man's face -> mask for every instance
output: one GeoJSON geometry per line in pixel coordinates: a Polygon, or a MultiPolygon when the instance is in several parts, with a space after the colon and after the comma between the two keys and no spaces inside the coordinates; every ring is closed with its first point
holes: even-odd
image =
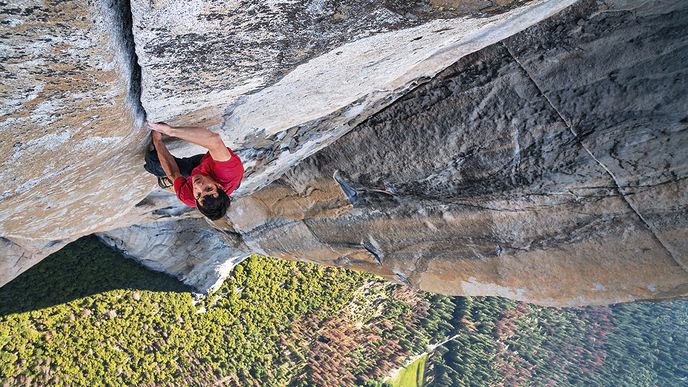
{"type": "Polygon", "coordinates": [[[196,200],[202,205],[205,197],[209,196],[218,197],[218,189],[221,189],[218,184],[215,180],[208,176],[203,175],[199,173],[192,176],[192,180],[193,194],[196,200]]]}

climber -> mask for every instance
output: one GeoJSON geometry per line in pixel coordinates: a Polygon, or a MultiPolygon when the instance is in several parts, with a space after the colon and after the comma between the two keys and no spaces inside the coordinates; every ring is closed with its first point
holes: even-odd
{"type": "Polygon", "coordinates": [[[229,195],[238,188],[244,174],[244,169],[240,158],[226,146],[219,135],[205,128],[195,127],[172,127],[164,123],[148,123],[151,133],[153,149],[146,153],[146,163],[144,167],[148,172],[158,177],[158,184],[163,188],[173,188],[180,201],[189,206],[198,208],[201,213],[212,220],[218,220],[224,216],[231,202],[229,195]],[[172,137],[176,137],[201,146],[209,150],[205,153],[186,158],[176,158],[171,154],[162,140],[162,134],[172,137]]]}

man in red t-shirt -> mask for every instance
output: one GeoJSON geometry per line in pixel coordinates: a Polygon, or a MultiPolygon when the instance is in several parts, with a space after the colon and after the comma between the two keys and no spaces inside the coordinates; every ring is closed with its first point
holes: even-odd
{"type": "MultiPolygon", "coordinates": [[[[237,155],[227,148],[219,135],[205,128],[193,127],[172,127],[163,123],[149,123],[153,145],[157,154],[157,160],[165,174],[173,183],[175,193],[182,202],[191,207],[197,207],[202,214],[212,220],[217,220],[224,216],[230,204],[229,195],[239,186],[244,174],[244,169],[241,161],[237,155]],[[178,159],[172,156],[162,140],[162,134],[188,141],[208,149],[204,156],[198,155],[193,158],[183,159],[178,159]],[[180,170],[179,164],[184,162],[184,171],[180,170]]],[[[159,175],[155,167],[150,167],[151,159],[146,157],[146,169],[153,174],[159,175]]]]}

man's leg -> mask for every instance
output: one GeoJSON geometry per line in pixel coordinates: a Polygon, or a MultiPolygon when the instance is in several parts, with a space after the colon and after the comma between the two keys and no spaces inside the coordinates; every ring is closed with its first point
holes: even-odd
{"type": "Polygon", "coordinates": [[[147,152],[145,156],[145,162],[144,169],[148,172],[158,177],[165,177],[166,175],[157,156],[157,153],[154,148],[153,150],[147,152]]]}
{"type": "MultiPolygon", "coordinates": [[[[174,157],[175,161],[180,169],[181,174],[185,177],[191,176],[191,171],[200,164],[201,159],[203,158],[204,154],[199,154],[191,157],[181,158],[174,157]]],[[[157,153],[154,148],[153,150],[146,153],[144,169],[155,176],[162,177],[166,176],[158,158],[157,153]]]]}
{"type": "Polygon", "coordinates": [[[153,147],[153,150],[147,152],[145,156],[145,160],[144,169],[157,177],[158,185],[163,189],[168,189],[172,187],[173,183],[170,178],[167,177],[165,172],[159,160],[156,150],[153,147]]]}

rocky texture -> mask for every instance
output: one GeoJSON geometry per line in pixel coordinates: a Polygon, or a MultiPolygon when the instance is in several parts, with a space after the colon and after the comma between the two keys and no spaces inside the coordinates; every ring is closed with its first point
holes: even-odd
{"type": "Polygon", "coordinates": [[[69,240],[91,232],[110,228],[113,220],[147,195],[152,187],[151,181],[138,172],[145,132],[141,127],[142,115],[138,108],[138,83],[132,62],[133,47],[127,44],[126,10],[111,2],[74,1],[53,5],[37,1],[13,1],[0,4],[0,51],[2,55],[0,74],[3,79],[0,91],[0,179],[4,183],[0,192],[0,235],[6,248],[0,250],[0,284],[3,284],[69,240]]]}
{"type": "Polygon", "coordinates": [[[527,32],[507,41],[506,45],[589,155],[604,169],[611,182],[628,206],[648,229],[667,254],[671,255],[684,269],[688,270],[688,188],[686,180],[688,173],[688,99],[685,92],[688,88],[688,38],[685,33],[688,29],[688,10],[677,2],[664,2],[650,5],[639,2],[628,2],[622,6],[610,9],[600,9],[590,17],[591,22],[560,30],[555,22],[545,22],[527,32]],[[541,47],[533,49],[532,36],[542,35],[554,31],[551,42],[543,42],[541,47]]]}
{"type": "Polygon", "coordinates": [[[629,3],[619,9],[584,1],[560,16],[464,58],[437,77],[378,114],[265,189],[237,203],[229,217],[250,248],[264,254],[366,270],[431,291],[453,294],[496,295],[549,305],[581,305],[682,296],[688,293],[686,263],[686,178],[688,126],[685,116],[688,99],[685,93],[687,42],[688,8],[683,4],[629,3]]]}
{"type": "MultiPolygon", "coordinates": [[[[176,124],[203,124],[219,130],[225,141],[245,159],[246,177],[237,195],[248,194],[276,179],[299,161],[334,141],[371,115],[448,66],[462,56],[499,41],[563,9],[574,1],[535,2],[492,16],[431,20],[446,15],[434,13],[432,6],[402,5],[407,3],[368,1],[278,1],[266,3],[236,2],[228,3],[202,0],[189,3],[133,1],[135,46],[142,69],[142,102],[151,120],[161,120],[176,124]]],[[[194,147],[175,149],[181,155],[197,152],[194,147]]]]}
{"type": "MultiPolygon", "coordinates": [[[[0,257],[1,285],[60,245],[81,235],[190,213],[157,193],[143,200],[155,181],[143,172],[141,156],[146,138],[141,101],[153,120],[161,119],[194,124],[222,122],[223,135],[232,146],[240,146],[249,172],[238,195],[247,194],[275,179],[301,159],[330,143],[367,117],[464,54],[476,50],[537,22],[567,5],[568,1],[541,2],[519,7],[491,7],[481,18],[437,19],[458,16],[458,11],[439,11],[426,3],[380,5],[376,2],[273,2],[258,6],[246,3],[107,1],[73,1],[58,5],[27,1],[0,5],[3,61],[2,118],[0,125],[3,189],[0,193],[0,236],[13,247],[0,257]],[[290,95],[301,99],[297,111],[290,95]],[[143,66],[142,80],[137,63],[143,66]],[[25,260],[17,265],[15,256],[25,260]]],[[[178,155],[196,151],[192,148],[176,148],[178,155]]]]}
{"type": "MultiPolygon", "coordinates": [[[[112,216],[110,210],[78,212],[85,232],[117,226],[99,237],[150,267],[169,272],[202,290],[212,289],[234,264],[251,252],[365,270],[424,289],[450,294],[497,295],[549,305],[577,305],[675,297],[688,295],[686,239],[687,109],[686,73],[688,6],[681,2],[580,2],[558,14],[572,1],[535,2],[460,19],[444,19],[449,11],[366,2],[272,2],[250,8],[239,2],[133,2],[134,38],[142,69],[142,103],[152,120],[213,125],[246,161],[247,177],[227,218],[211,227],[160,190],[142,201],[134,200],[141,175],[123,159],[141,145],[137,129],[105,161],[92,157],[92,179],[102,186],[88,191],[104,193],[104,172],[116,166],[131,178],[112,190],[113,209],[130,208],[123,216],[112,216]],[[127,228],[131,223],[155,222],[127,228]]],[[[32,262],[40,258],[32,252],[57,246],[18,226],[9,234],[6,225],[14,207],[3,220],[2,241],[10,252],[1,261],[6,268],[22,255],[32,262]]],[[[66,231],[51,231],[46,238],[67,240],[78,232],[64,199],[52,187],[49,198],[65,208],[66,231]]],[[[84,178],[78,173],[62,176],[60,182],[84,178]]],[[[195,151],[180,145],[175,151],[182,156],[195,151]]],[[[34,197],[17,196],[23,206],[34,197]]],[[[34,220],[42,232],[49,226],[34,220]]]]}
{"type": "Polygon", "coordinates": [[[49,255],[57,251],[72,240],[57,240],[51,241],[12,239],[0,237],[0,284],[5,284],[33,266],[49,255]]]}
{"type": "Polygon", "coordinates": [[[135,259],[150,269],[168,273],[193,286],[200,291],[205,292],[217,290],[234,266],[250,254],[238,237],[232,245],[232,235],[223,235],[210,228],[204,219],[185,219],[187,220],[154,222],[111,231],[97,235],[104,243],[135,259]]]}
{"type": "MultiPolygon", "coordinates": [[[[686,296],[688,273],[684,270],[685,210],[686,142],[685,37],[679,33],[688,23],[685,5],[631,5],[625,10],[584,2],[537,26],[465,57],[329,146],[304,161],[270,186],[234,202],[227,221],[214,224],[239,247],[228,255],[237,260],[247,251],[368,271],[424,289],[447,294],[496,295],[548,305],[581,305],[686,296]]],[[[168,225],[148,230],[148,236],[166,229],[168,225]]]]}

